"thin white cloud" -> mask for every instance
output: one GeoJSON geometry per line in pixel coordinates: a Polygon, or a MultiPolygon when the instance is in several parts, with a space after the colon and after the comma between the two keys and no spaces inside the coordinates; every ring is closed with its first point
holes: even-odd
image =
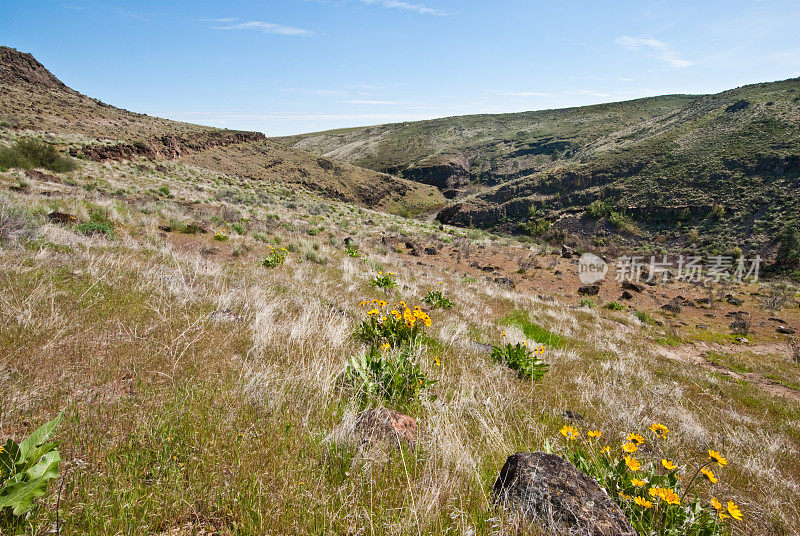
{"type": "Polygon", "coordinates": [[[446,12],[420,4],[412,3],[400,0],[360,0],[362,3],[390,8],[412,11],[421,14],[428,15],[445,16],[446,12]]]}
{"type": "Polygon", "coordinates": [[[344,102],[349,104],[370,105],[397,105],[401,103],[395,101],[375,100],[349,100],[344,102]]]}
{"type": "Polygon", "coordinates": [[[639,38],[628,36],[623,36],[618,38],[613,41],[617,44],[633,50],[643,50],[647,51],[649,55],[655,57],[673,67],[680,68],[691,66],[695,63],[679,57],[678,53],[672,50],[669,44],[659,40],[650,38],[639,38]]]}
{"type": "Polygon", "coordinates": [[[548,97],[552,94],[542,92],[526,91],[504,90],[499,91],[491,91],[498,93],[502,95],[516,97],[548,97]]]}
{"type": "Polygon", "coordinates": [[[291,27],[278,24],[260,21],[248,21],[237,23],[235,18],[223,18],[221,19],[215,19],[214,22],[224,25],[218,26],[212,26],[213,29],[224,30],[248,30],[271,34],[293,36],[303,36],[312,35],[315,33],[309,30],[291,27]]]}

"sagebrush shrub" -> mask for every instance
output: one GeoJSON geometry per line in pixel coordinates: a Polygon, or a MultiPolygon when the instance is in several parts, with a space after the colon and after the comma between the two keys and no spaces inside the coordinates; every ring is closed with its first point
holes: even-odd
{"type": "Polygon", "coordinates": [[[35,140],[21,140],[11,147],[0,147],[0,167],[25,169],[42,168],[57,172],[67,172],[72,171],[78,167],[74,160],[59,153],[53,145],[35,140]]]}

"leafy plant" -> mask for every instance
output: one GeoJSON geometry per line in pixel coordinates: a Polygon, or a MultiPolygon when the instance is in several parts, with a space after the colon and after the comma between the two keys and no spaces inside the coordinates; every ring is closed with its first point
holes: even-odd
{"type": "Polygon", "coordinates": [[[32,500],[46,493],[48,482],[58,477],[60,457],[57,447],[58,443],[49,440],[62,418],[60,413],[56,418],[38,428],[29,437],[18,443],[10,439],[0,448],[0,513],[9,508],[14,516],[20,516],[28,512],[32,507],[32,500]]]}
{"type": "Polygon", "coordinates": [[[406,306],[405,302],[400,302],[391,307],[388,302],[382,300],[362,301],[360,307],[371,305],[374,307],[366,313],[367,318],[362,321],[355,331],[355,337],[364,342],[374,344],[386,343],[391,347],[403,345],[413,345],[423,333],[425,327],[431,326],[431,318],[417,306],[412,309],[406,306]]]}
{"type": "Polygon", "coordinates": [[[536,355],[544,354],[544,347],[542,344],[533,351],[527,347],[526,343],[517,343],[515,344],[507,343],[502,346],[493,346],[491,356],[494,361],[506,365],[513,370],[517,371],[520,377],[533,380],[541,378],[549,369],[549,365],[545,363],[536,355]]]}
{"type": "Polygon", "coordinates": [[[224,241],[228,240],[229,236],[227,233],[227,229],[221,228],[216,231],[213,237],[214,240],[219,241],[224,241]]]}
{"type": "Polygon", "coordinates": [[[247,231],[246,232],[246,228],[242,223],[238,222],[234,222],[230,224],[231,227],[237,234],[241,235],[245,235],[247,231]]]}
{"type": "Polygon", "coordinates": [[[357,248],[356,246],[351,243],[347,243],[345,246],[345,253],[349,256],[355,258],[356,258],[360,257],[360,253],[357,248]]]}
{"type": "Polygon", "coordinates": [[[586,298],[582,298],[580,302],[580,307],[594,308],[595,304],[592,299],[586,298]]]}
{"type": "Polygon", "coordinates": [[[402,402],[410,402],[418,399],[420,392],[436,383],[436,380],[429,380],[414,356],[413,350],[409,347],[405,347],[399,352],[392,352],[388,345],[383,346],[380,351],[373,343],[367,353],[356,357],[352,357],[344,372],[345,383],[355,388],[360,396],[369,398],[374,397],[389,401],[402,402]]]}
{"type": "Polygon", "coordinates": [[[426,296],[422,298],[422,302],[426,303],[434,308],[450,308],[453,306],[453,302],[446,297],[441,290],[435,290],[431,289],[426,296]]]}
{"type": "Polygon", "coordinates": [[[385,273],[381,271],[369,282],[370,285],[378,288],[387,289],[393,288],[397,286],[397,283],[395,277],[396,274],[389,272],[385,273]]]}
{"type": "Polygon", "coordinates": [[[86,235],[95,234],[102,234],[111,239],[115,234],[114,225],[101,210],[93,210],[90,216],[90,221],[81,223],[76,226],[76,230],[81,233],[86,235]]]}
{"type": "Polygon", "coordinates": [[[288,250],[284,247],[278,249],[270,244],[268,252],[261,262],[262,265],[269,268],[273,268],[283,264],[288,256],[288,250]]]}
{"type": "Polygon", "coordinates": [[[606,309],[614,311],[620,311],[624,310],[624,306],[616,301],[608,302],[605,306],[606,309]]]}
{"type": "Polygon", "coordinates": [[[638,533],[642,535],[676,535],[712,536],[730,533],[729,519],[742,520],[743,516],[737,505],[731,500],[725,505],[712,494],[714,486],[718,481],[717,471],[727,465],[727,460],[717,451],[709,450],[707,457],[697,463],[681,465],[668,459],[663,452],[663,442],[667,440],[669,429],[661,423],[653,423],[649,429],[656,441],[653,445],[638,433],[629,433],[625,443],[613,451],[609,445],[600,446],[602,430],[589,431],[585,438],[574,426],[566,425],[559,431],[566,440],[565,456],[580,470],[594,479],[623,510],[638,533]],[[639,460],[635,455],[646,442],[646,452],[654,454],[649,462],[639,460]],[[706,503],[699,498],[698,491],[703,491],[711,497],[706,503]],[[707,484],[709,489],[701,490],[707,484]]]}

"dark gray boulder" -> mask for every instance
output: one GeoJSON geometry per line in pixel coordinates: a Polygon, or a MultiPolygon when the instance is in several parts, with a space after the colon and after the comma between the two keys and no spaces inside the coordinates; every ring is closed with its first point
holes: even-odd
{"type": "Polygon", "coordinates": [[[637,536],[635,531],[620,508],[595,481],[579,471],[573,464],[556,455],[539,452],[512,454],[506,461],[494,486],[495,503],[511,512],[521,513],[528,520],[541,524],[548,534],[592,536],[637,536]]]}

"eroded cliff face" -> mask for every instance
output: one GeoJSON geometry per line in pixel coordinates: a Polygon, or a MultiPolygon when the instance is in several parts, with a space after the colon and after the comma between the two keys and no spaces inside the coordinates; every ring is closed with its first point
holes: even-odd
{"type": "Polygon", "coordinates": [[[257,132],[233,131],[212,131],[199,133],[190,133],[183,135],[168,135],[154,138],[144,141],[125,142],[109,145],[92,144],[79,149],[72,148],[70,152],[71,156],[82,156],[96,161],[129,159],[139,156],[155,159],[159,158],[174,159],[193,153],[231,145],[266,140],[264,134],[257,132]]]}

